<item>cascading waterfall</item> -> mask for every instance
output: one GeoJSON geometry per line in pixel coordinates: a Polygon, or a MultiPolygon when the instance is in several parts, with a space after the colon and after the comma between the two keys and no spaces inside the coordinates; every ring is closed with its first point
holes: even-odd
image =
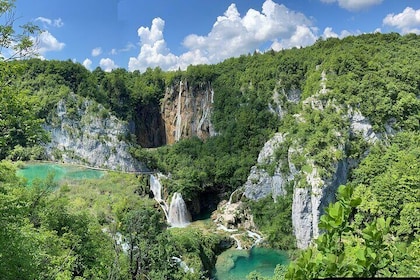
{"type": "Polygon", "coordinates": [[[181,138],[182,129],[181,124],[182,126],[181,108],[182,103],[181,100],[183,87],[183,83],[184,82],[180,81],[179,91],[178,98],[178,103],[176,117],[175,137],[175,141],[179,141],[181,138]]]}
{"type": "Polygon", "coordinates": [[[235,194],[235,193],[243,190],[242,186],[241,188],[239,188],[232,192],[227,203],[227,205],[231,205],[232,203],[233,197],[235,194]]]}
{"type": "Polygon", "coordinates": [[[154,196],[154,199],[158,202],[165,214],[166,219],[168,220],[169,219],[168,212],[168,206],[164,200],[162,198],[162,187],[158,178],[153,175],[150,175],[150,189],[152,192],[154,196]]]}
{"type": "Polygon", "coordinates": [[[183,196],[179,193],[175,192],[173,195],[169,208],[168,216],[168,220],[169,224],[173,227],[184,227],[188,225],[191,221],[191,216],[182,197],[183,196]]]}
{"type": "Polygon", "coordinates": [[[235,235],[231,235],[230,237],[235,240],[235,241],[237,245],[236,249],[239,250],[243,250],[243,248],[241,242],[237,237],[238,236],[240,236],[240,234],[233,234],[235,235]]]}
{"type": "Polygon", "coordinates": [[[257,233],[253,232],[249,230],[247,230],[247,232],[248,236],[254,239],[254,242],[252,246],[253,247],[257,245],[263,241],[263,237],[257,233]]]}
{"type": "Polygon", "coordinates": [[[156,201],[160,202],[162,199],[161,195],[161,191],[162,187],[159,180],[154,175],[150,175],[150,189],[152,192],[156,201]]]}
{"type": "Polygon", "coordinates": [[[191,216],[182,197],[180,193],[175,192],[172,197],[171,204],[170,202],[169,208],[165,201],[162,197],[162,186],[159,180],[159,178],[153,175],[150,175],[150,189],[154,196],[154,198],[159,204],[163,210],[168,223],[173,227],[184,227],[188,225],[191,221],[191,216]]]}

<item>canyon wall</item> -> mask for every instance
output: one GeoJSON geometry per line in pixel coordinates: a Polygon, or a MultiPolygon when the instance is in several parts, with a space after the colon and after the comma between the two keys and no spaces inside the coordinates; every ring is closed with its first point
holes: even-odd
{"type": "Polygon", "coordinates": [[[138,142],[142,147],[149,148],[162,146],[168,144],[172,144],[182,139],[196,136],[201,139],[205,139],[216,134],[211,121],[211,117],[214,92],[210,83],[203,83],[196,85],[192,85],[186,80],[181,80],[166,88],[164,95],[159,104],[157,102],[145,105],[137,105],[134,121],[134,129],[138,142]]]}
{"type": "MultiPolygon", "coordinates": [[[[257,165],[252,167],[247,181],[244,186],[244,194],[248,199],[258,200],[271,194],[274,204],[277,196],[286,194],[285,186],[289,183],[293,185],[292,218],[293,231],[296,239],[296,246],[302,249],[307,248],[313,239],[318,237],[320,233],[318,226],[320,218],[326,206],[335,201],[336,192],[339,186],[346,183],[350,167],[356,166],[360,160],[346,157],[331,162],[330,171],[321,176],[320,167],[315,165],[305,147],[305,143],[297,139],[291,139],[286,145],[287,134],[278,133],[266,142],[258,157],[257,165]],[[292,160],[293,155],[299,155],[304,157],[304,168],[297,170],[292,160]],[[287,150],[280,158],[276,157],[276,149],[287,150]]],[[[326,74],[322,71],[319,91],[315,94],[302,101],[301,106],[305,109],[311,111],[322,111],[326,109],[333,110],[343,118],[348,126],[341,131],[334,131],[337,138],[337,144],[324,148],[337,153],[345,155],[346,142],[353,137],[358,137],[370,144],[379,140],[384,136],[374,132],[370,121],[357,110],[343,107],[332,100],[326,100],[320,97],[328,92],[326,74]]],[[[298,123],[306,123],[305,116],[296,113],[295,117],[298,123]]],[[[276,110],[271,109],[281,117],[284,113],[279,103],[276,110]]],[[[296,105],[298,100],[293,100],[296,105]]]]}
{"type": "Polygon", "coordinates": [[[45,146],[48,159],[70,163],[82,164],[94,167],[125,171],[147,171],[147,167],[142,163],[134,159],[129,152],[130,145],[124,139],[130,134],[127,125],[112,115],[101,105],[93,101],[72,94],[60,101],[59,101],[53,114],[51,119],[44,127],[49,133],[51,138],[49,143],[45,146]]]}
{"type": "Polygon", "coordinates": [[[166,144],[172,144],[184,138],[189,138],[196,136],[201,139],[205,139],[216,134],[211,121],[211,115],[213,103],[214,92],[209,82],[193,86],[189,85],[188,81],[184,80],[177,83],[166,89],[165,95],[161,103],[161,114],[164,124],[166,140],[166,144]]]}

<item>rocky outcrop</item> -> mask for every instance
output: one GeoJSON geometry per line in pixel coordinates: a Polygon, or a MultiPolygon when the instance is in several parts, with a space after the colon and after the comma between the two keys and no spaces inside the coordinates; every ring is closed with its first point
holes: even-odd
{"type": "MultiPolygon", "coordinates": [[[[350,165],[354,167],[358,164],[359,159],[349,159],[345,158],[333,164],[333,173],[327,178],[321,178],[318,173],[317,167],[310,163],[312,170],[309,174],[304,174],[306,178],[307,186],[303,188],[299,187],[294,187],[292,211],[292,220],[294,232],[297,242],[297,247],[304,249],[310,244],[311,240],[318,237],[320,232],[318,226],[320,218],[328,204],[334,202],[336,198],[336,192],[339,186],[346,183],[350,165]]],[[[358,135],[366,142],[372,144],[380,140],[382,135],[375,133],[369,120],[360,113],[360,111],[350,108],[347,113],[350,125],[348,131],[350,135],[358,135]]],[[[323,110],[324,106],[314,95],[303,102],[309,104],[312,110],[323,110]]],[[[325,80],[325,74],[323,74],[322,84],[321,94],[327,92],[324,86],[325,80]]],[[[344,145],[335,148],[344,152],[344,145]]]]}
{"type": "Polygon", "coordinates": [[[336,191],[341,184],[345,184],[348,172],[348,165],[346,160],[342,160],[334,165],[334,172],[328,179],[324,179],[319,176],[316,166],[310,163],[311,171],[307,173],[302,170],[298,171],[290,159],[293,154],[302,152],[292,147],[288,148],[288,156],[286,161],[275,161],[274,151],[285,142],[284,135],[277,133],[265,144],[258,157],[258,165],[263,166],[269,164],[275,164],[274,174],[270,174],[263,168],[256,166],[252,167],[247,181],[244,186],[244,195],[250,199],[257,200],[270,195],[275,199],[277,196],[286,194],[285,186],[291,182],[294,184],[292,210],[292,219],[293,229],[297,242],[297,248],[306,248],[310,243],[312,239],[318,237],[319,233],[318,223],[325,207],[335,200],[335,195],[336,191]],[[298,182],[294,182],[296,176],[299,171],[306,180],[305,186],[299,186],[298,182]],[[288,172],[286,173],[280,171],[282,164],[288,164],[288,172]]]}
{"type": "MultiPolygon", "coordinates": [[[[321,176],[317,167],[306,153],[304,143],[297,146],[298,140],[281,150],[287,150],[287,158],[276,159],[275,152],[281,145],[285,145],[285,135],[276,133],[264,146],[259,155],[257,166],[252,167],[251,172],[244,186],[245,190],[244,194],[248,198],[257,200],[271,194],[274,199],[278,196],[286,193],[285,186],[293,183],[292,221],[294,234],[296,238],[298,248],[306,248],[314,238],[318,237],[320,231],[318,227],[320,218],[328,204],[334,201],[336,191],[340,185],[346,183],[349,166],[346,158],[335,162],[331,162],[331,169],[327,175],[321,176]],[[291,159],[296,155],[306,158],[298,171],[291,159]],[[267,172],[268,166],[272,172],[267,172]],[[287,165],[285,169],[283,165],[287,165]]],[[[319,91],[315,94],[302,101],[302,106],[312,110],[322,111],[326,108],[333,108],[338,114],[343,110],[332,100],[326,101],[319,97],[326,94],[328,90],[326,86],[326,74],[322,71],[319,91]]],[[[350,133],[360,133],[368,138],[375,138],[370,125],[360,114],[352,113],[350,133]]],[[[341,133],[337,131],[335,134],[339,143],[337,147],[328,147],[332,153],[344,153],[345,144],[341,133]]],[[[298,123],[307,123],[303,115],[296,116],[298,123]]]]}
{"type": "Polygon", "coordinates": [[[59,101],[51,120],[44,128],[51,134],[51,141],[46,144],[46,151],[49,158],[53,160],[58,160],[69,163],[85,164],[94,167],[98,167],[124,171],[143,171],[147,170],[146,166],[133,158],[129,152],[129,145],[123,139],[129,134],[127,125],[122,122],[112,115],[102,106],[90,100],[81,98],[71,94],[67,99],[59,101]]]}
{"type": "Polygon", "coordinates": [[[187,81],[180,81],[179,83],[168,88],[162,101],[161,106],[161,114],[164,125],[166,141],[166,144],[171,144],[181,139],[196,136],[201,139],[205,139],[216,134],[210,119],[212,110],[214,91],[209,83],[199,85],[194,87],[189,85],[187,81]]]}
{"type": "Polygon", "coordinates": [[[360,135],[365,141],[369,143],[373,143],[379,140],[381,136],[374,132],[373,128],[370,122],[366,117],[362,115],[360,111],[350,108],[348,112],[348,117],[350,121],[350,133],[355,135],[356,134],[360,135]]]}
{"type": "Polygon", "coordinates": [[[297,104],[300,100],[301,95],[301,91],[297,89],[292,89],[287,92],[284,89],[279,92],[276,88],[273,93],[272,100],[273,101],[268,104],[268,107],[269,111],[275,114],[281,118],[287,113],[286,107],[283,100],[288,100],[286,101],[293,104],[297,104]]]}
{"type": "MultiPolygon", "coordinates": [[[[263,198],[271,194],[274,200],[274,202],[278,196],[286,195],[285,185],[293,180],[293,174],[283,174],[281,171],[281,164],[290,164],[289,161],[285,162],[280,161],[276,162],[274,154],[275,152],[284,141],[284,135],[277,133],[268,141],[267,141],[258,156],[257,165],[252,167],[246,183],[244,185],[244,194],[248,199],[257,200],[263,198]],[[271,175],[267,170],[268,165],[274,170],[271,175]]],[[[291,169],[289,165],[289,170],[291,169]]]]}
{"type": "Polygon", "coordinates": [[[335,201],[335,197],[336,191],[340,185],[345,184],[347,180],[348,170],[348,165],[346,160],[343,160],[334,165],[334,172],[332,176],[325,180],[318,175],[317,168],[312,165],[312,171],[306,175],[306,180],[309,186],[304,188],[296,187],[295,186],[293,194],[292,219],[293,228],[297,243],[298,248],[303,249],[308,247],[312,239],[317,238],[320,232],[318,225],[325,208],[331,203],[335,201]]]}
{"type": "Polygon", "coordinates": [[[256,228],[253,220],[253,216],[251,214],[249,209],[245,207],[244,203],[240,201],[234,203],[227,201],[223,201],[218,205],[218,210],[213,213],[211,218],[216,224],[220,224],[225,228],[229,230],[236,230],[239,228],[249,230],[255,230],[256,228]]]}

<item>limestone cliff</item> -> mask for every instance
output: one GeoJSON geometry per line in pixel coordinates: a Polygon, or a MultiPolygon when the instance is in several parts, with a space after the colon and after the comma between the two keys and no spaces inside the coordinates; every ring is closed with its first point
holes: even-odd
{"type": "Polygon", "coordinates": [[[136,107],[133,126],[134,126],[134,131],[136,135],[138,144],[143,147],[146,148],[160,147],[166,144],[166,134],[164,121],[160,111],[160,107],[159,104],[152,103],[147,105],[139,104],[136,107]]]}
{"type": "Polygon", "coordinates": [[[49,123],[45,125],[45,129],[51,134],[51,141],[46,144],[46,151],[49,158],[53,160],[60,160],[64,162],[71,163],[85,164],[90,166],[107,168],[115,170],[128,171],[143,171],[147,169],[145,165],[139,162],[132,157],[129,152],[129,145],[122,139],[129,135],[127,125],[113,116],[102,106],[90,100],[72,94],[65,99],[59,101],[49,123]]]}
{"type": "MultiPolygon", "coordinates": [[[[275,162],[275,158],[274,153],[279,146],[283,144],[285,137],[280,133],[276,133],[272,138],[267,141],[258,156],[257,165],[252,167],[250,173],[244,187],[244,194],[247,198],[255,200],[271,195],[275,202],[277,196],[281,196],[286,194],[285,185],[293,180],[294,173],[283,174],[280,169],[282,164],[292,164],[289,162],[275,162]],[[275,164],[273,175],[268,173],[267,166],[275,164]]],[[[289,170],[294,168],[289,166],[289,170]]]]}
{"type": "Polygon", "coordinates": [[[164,127],[166,140],[166,144],[171,144],[181,139],[196,136],[201,139],[205,139],[216,134],[210,120],[211,116],[214,91],[209,83],[201,84],[197,86],[190,86],[186,79],[167,88],[165,95],[161,103],[161,115],[164,127]]]}
{"type": "Polygon", "coordinates": [[[307,187],[295,187],[293,193],[292,220],[293,228],[297,243],[297,247],[303,249],[309,246],[311,240],[318,237],[320,232],[318,226],[320,217],[324,212],[324,208],[328,206],[328,204],[334,202],[336,191],[341,184],[345,184],[347,180],[348,170],[348,165],[346,159],[334,164],[334,171],[331,177],[323,180],[319,175],[316,167],[312,166],[312,172],[306,175],[307,187]]]}
{"type": "MultiPolygon", "coordinates": [[[[259,155],[256,166],[252,167],[247,181],[244,186],[244,195],[250,199],[257,200],[270,195],[275,199],[278,195],[285,195],[285,184],[293,184],[292,222],[298,248],[306,248],[314,238],[318,237],[320,233],[318,224],[325,207],[335,200],[336,191],[340,185],[346,183],[350,165],[357,166],[358,160],[346,158],[345,153],[346,141],[350,141],[350,136],[358,137],[369,143],[377,142],[382,136],[374,132],[371,123],[359,111],[344,107],[333,100],[326,100],[320,97],[328,92],[326,85],[327,80],[325,72],[321,72],[320,91],[301,102],[301,106],[308,111],[322,111],[327,109],[341,115],[348,127],[343,127],[341,131],[333,131],[336,138],[336,144],[325,148],[331,153],[336,153],[345,155],[342,159],[331,162],[329,171],[321,175],[320,168],[316,166],[305,148],[305,143],[296,139],[289,141],[288,147],[283,147],[282,150],[287,150],[287,155],[283,155],[283,159],[275,158],[276,150],[287,144],[286,140],[289,135],[278,133],[266,142],[259,155]],[[297,155],[304,158],[304,162],[300,164],[300,168],[296,168],[291,159],[297,155]],[[266,171],[269,167],[271,172],[266,171]]],[[[298,124],[306,122],[304,114],[295,115],[298,124]]],[[[275,110],[271,110],[281,116],[285,114],[279,109],[275,110]]],[[[281,104],[277,104],[277,108],[281,108],[281,104]]]]}

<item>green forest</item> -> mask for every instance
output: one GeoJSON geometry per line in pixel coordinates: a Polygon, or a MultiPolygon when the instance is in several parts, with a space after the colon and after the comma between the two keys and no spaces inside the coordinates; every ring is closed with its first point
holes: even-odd
{"type": "MultiPolygon", "coordinates": [[[[334,277],[412,277],[420,275],[420,51],[420,35],[376,34],[320,39],[310,47],[250,54],[228,59],[218,64],[189,66],[185,71],[164,71],[159,68],[131,72],[120,68],[107,73],[100,68],[90,71],[77,62],[33,59],[0,59],[0,274],[2,279],[211,279],[218,254],[231,245],[228,236],[197,228],[168,228],[164,215],[150,195],[147,176],[110,171],[101,179],[59,184],[51,178],[36,181],[30,187],[15,172],[27,161],[48,160],[44,148],[50,137],[43,126],[55,120],[55,108],[60,100],[66,100],[70,117],[86,98],[104,107],[93,113],[107,119],[111,114],[126,123],[137,122],[139,112],[145,108],[159,108],[167,88],[186,80],[190,88],[199,88],[208,83],[215,92],[211,120],[218,134],[205,140],[194,137],[151,149],[142,146],[134,134],[120,136],[131,145],[130,153],[151,170],[171,175],[165,185],[169,193],[180,192],[188,204],[208,193],[215,193],[226,199],[245,183],[263,145],[278,131],[286,135],[286,140],[275,153],[276,163],[287,162],[289,149],[297,150],[290,160],[299,172],[287,189],[287,194],[277,199],[276,204],[270,197],[255,201],[243,198],[265,240],[264,246],[288,251],[291,259],[289,266],[277,266],[273,279],[304,279],[334,277]],[[296,248],[292,225],[293,188],[308,188],[306,177],[315,168],[321,178],[328,178],[334,171],[334,165],[343,160],[353,161],[346,183],[337,190],[336,201],[326,208],[319,224],[322,233],[305,251],[296,248]],[[349,132],[349,115],[356,109],[369,120],[380,139],[374,143],[349,132]],[[172,257],[180,257],[193,270],[185,271],[172,257]],[[285,113],[276,115],[270,108],[280,106],[285,113]],[[124,249],[119,238],[123,238],[129,248],[124,249]],[[296,100],[290,95],[297,92],[301,96],[296,100]],[[317,110],[309,104],[319,104],[317,110]]],[[[38,30],[28,25],[20,44],[15,46],[17,54],[31,47],[27,36],[38,30]]],[[[14,33],[1,29],[3,47],[9,47],[14,33]]],[[[249,275],[247,279],[266,279],[256,272],[249,275]]],[[[262,166],[270,173],[276,166],[262,166]]],[[[289,173],[288,166],[283,164],[282,172],[289,173]]],[[[13,8],[5,5],[2,10],[13,8]]]]}

